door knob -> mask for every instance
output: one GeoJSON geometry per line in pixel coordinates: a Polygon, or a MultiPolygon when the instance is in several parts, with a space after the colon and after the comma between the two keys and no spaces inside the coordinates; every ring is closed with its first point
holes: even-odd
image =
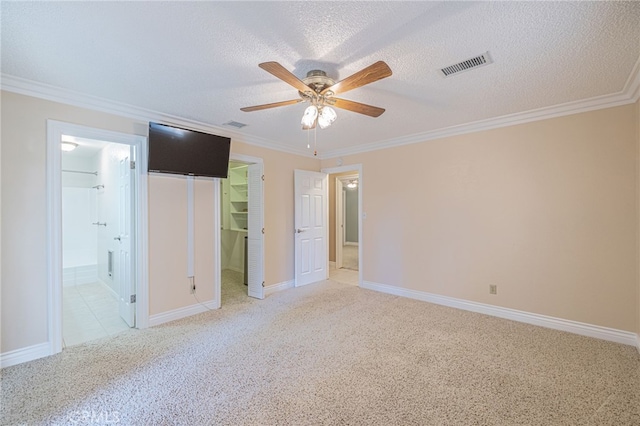
{"type": "Polygon", "coordinates": [[[121,241],[121,237],[119,236],[115,237],[114,236],[114,240],[116,240],[121,241]]]}
{"type": "Polygon", "coordinates": [[[296,229],[295,233],[296,232],[297,233],[301,233],[306,231],[302,229],[296,229]]]}

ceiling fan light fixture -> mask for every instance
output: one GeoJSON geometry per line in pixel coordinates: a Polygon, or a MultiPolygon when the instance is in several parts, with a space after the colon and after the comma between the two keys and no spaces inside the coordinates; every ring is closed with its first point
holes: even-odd
{"type": "Polygon", "coordinates": [[[337,115],[334,109],[328,106],[324,106],[320,112],[318,119],[318,124],[321,129],[325,129],[325,128],[330,126],[336,119],[337,115]]]}
{"type": "Polygon", "coordinates": [[[313,127],[315,121],[318,116],[318,110],[316,106],[314,105],[310,105],[312,106],[307,107],[302,118],[301,123],[305,128],[309,128],[313,127]]]}

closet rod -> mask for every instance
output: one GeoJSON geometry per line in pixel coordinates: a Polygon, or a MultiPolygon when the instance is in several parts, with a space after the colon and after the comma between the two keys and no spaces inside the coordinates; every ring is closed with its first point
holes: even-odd
{"type": "Polygon", "coordinates": [[[97,176],[98,174],[97,170],[96,172],[79,171],[73,170],[64,170],[63,168],[62,172],[76,173],[83,174],[91,174],[97,176]]]}

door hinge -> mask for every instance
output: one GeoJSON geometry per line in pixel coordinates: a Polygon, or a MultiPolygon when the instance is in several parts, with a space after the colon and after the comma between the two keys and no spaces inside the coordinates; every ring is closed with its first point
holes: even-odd
{"type": "Polygon", "coordinates": [[[130,303],[136,303],[136,295],[134,294],[130,296],[130,303]]]}
{"type": "Polygon", "coordinates": [[[263,227],[261,232],[263,233],[261,234],[265,234],[265,230],[263,227]]]}
{"type": "Polygon", "coordinates": [[[135,161],[130,161],[130,169],[135,169],[135,161]]]}
{"type": "Polygon", "coordinates": [[[265,177],[263,174],[261,177],[262,181],[266,180],[265,179],[265,177]]]}
{"type": "Polygon", "coordinates": [[[265,287],[265,281],[262,282],[262,287],[265,287]]]}

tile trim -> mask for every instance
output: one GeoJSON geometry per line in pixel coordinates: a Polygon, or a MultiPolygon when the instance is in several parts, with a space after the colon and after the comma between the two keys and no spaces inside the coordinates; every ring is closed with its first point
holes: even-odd
{"type": "Polygon", "coordinates": [[[640,345],[638,337],[635,333],[569,320],[522,311],[460,299],[414,290],[407,289],[395,286],[367,281],[363,281],[362,288],[436,304],[483,314],[543,327],[614,342],[632,346],[640,345]]]}
{"type": "Polygon", "coordinates": [[[115,300],[119,301],[119,297],[118,293],[109,286],[109,285],[99,278],[98,277],[97,281],[110,295],[114,297],[115,300]]]}

